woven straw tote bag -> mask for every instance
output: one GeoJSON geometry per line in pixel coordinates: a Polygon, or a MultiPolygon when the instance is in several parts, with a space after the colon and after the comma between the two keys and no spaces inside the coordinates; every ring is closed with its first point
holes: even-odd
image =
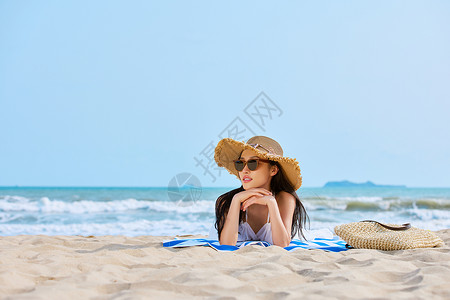
{"type": "Polygon", "coordinates": [[[359,248],[385,250],[398,250],[418,248],[438,247],[444,245],[443,240],[434,233],[428,230],[411,227],[409,223],[401,225],[389,224],[384,224],[371,220],[360,221],[341,225],[335,227],[335,233],[347,243],[349,248],[359,248]]]}

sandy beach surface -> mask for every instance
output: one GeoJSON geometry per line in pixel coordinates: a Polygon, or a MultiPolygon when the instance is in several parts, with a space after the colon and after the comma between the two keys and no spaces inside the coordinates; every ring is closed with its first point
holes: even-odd
{"type": "MultiPolygon", "coordinates": [[[[450,299],[450,229],[435,232],[445,241],[445,247],[394,251],[358,249],[335,253],[318,250],[306,250],[300,249],[290,252],[276,246],[264,247],[252,245],[233,252],[219,252],[210,247],[200,246],[184,248],[164,248],[161,241],[174,238],[170,236],[142,236],[136,237],[114,236],[16,236],[0,237],[0,298],[5,299],[144,299],[155,298],[184,299],[188,298],[217,299],[450,299]]],[[[206,237],[201,235],[182,236],[182,238],[206,237]]]]}

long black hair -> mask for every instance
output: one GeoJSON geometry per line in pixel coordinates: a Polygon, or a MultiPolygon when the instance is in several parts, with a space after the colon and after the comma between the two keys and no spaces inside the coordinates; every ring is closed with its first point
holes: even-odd
{"type": "MultiPolygon", "coordinates": [[[[306,239],[303,233],[303,229],[305,226],[307,219],[309,225],[309,218],[305,209],[296,192],[285,176],[284,172],[279,163],[274,161],[270,161],[270,165],[276,165],[278,168],[278,172],[272,178],[270,185],[275,197],[281,190],[287,192],[294,196],[296,203],[292,221],[291,234],[291,240],[299,232],[306,241],[306,239]]],[[[245,190],[241,184],[241,187],[237,188],[219,196],[216,201],[215,210],[216,218],[215,227],[217,230],[219,239],[226,220],[226,216],[229,210],[234,195],[245,190]]],[[[244,221],[244,212],[240,209],[239,219],[239,223],[244,221]]]]}

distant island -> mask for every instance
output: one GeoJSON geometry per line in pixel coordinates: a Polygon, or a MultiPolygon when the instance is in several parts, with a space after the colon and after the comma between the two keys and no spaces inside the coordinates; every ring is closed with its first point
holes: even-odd
{"type": "Polygon", "coordinates": [[[364,188],[379,187],[388,187],[403,188],[407,186],[403,185],[382,185],[374,184],[373,182],[369,181],[368,181],[364,183],[356,183],[346,180],[342,181],[331,181],[326,183],[323,187],[325,188],[329,187],[333,188],[338,187],[360,187],[364,188]]]}

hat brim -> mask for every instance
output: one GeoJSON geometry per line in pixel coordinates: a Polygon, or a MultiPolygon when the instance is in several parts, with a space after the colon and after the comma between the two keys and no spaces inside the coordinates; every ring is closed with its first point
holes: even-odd
{"type": "Polygon", "coordinates": [[[255,148],[247,143],[234,140],[230,138],[223,138],[218,144],[215,149],[214,158],[219,167],[223,167],[231,174],[235,175],[240,180],[238,172],[234,166],[234,160],[238,159],[241,152],[247,149],[255,151],[259,157],[278,162],[283,170],[285,175],[292,187],[296,190],[301,187],[302,181],[300,168],[297,160],[296,159],[268,153],[255,148]]]}

